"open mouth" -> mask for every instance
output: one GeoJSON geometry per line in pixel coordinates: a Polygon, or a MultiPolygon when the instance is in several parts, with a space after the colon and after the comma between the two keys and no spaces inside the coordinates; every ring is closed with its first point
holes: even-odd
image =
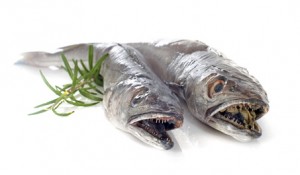
{"type": "Polygon", "coordinates": [[[259,137],[261,134],[261,129],[257,123],[256,120],[257,120],[263,116],[268,110],[268,105],[267,105],[261,101],[257,100],[248,100],[244,101],[234,101],[227,103],[222,104],[215,108],[211,114],[214,118],[219,119],[228,123],[239,129],[244,130],[245,130],[251,134],[251,135],[259,137]]]}
{"type": "Polygon", "coordinates": [[[166,148],[164,149],[169,149],[173,146],[173,142],[169,135],[166,132],[179,127],[182,125],[183,121],[182,117],[174,116],[173,116],[169,114],[149,113],[150,114],[145,114],[141,115],[144,117],[139,117],[134,119],[130,121],[130,124],[136,127],[140,128],[155,138],[164,145],[169,145],[164,147],[166,148]]]}

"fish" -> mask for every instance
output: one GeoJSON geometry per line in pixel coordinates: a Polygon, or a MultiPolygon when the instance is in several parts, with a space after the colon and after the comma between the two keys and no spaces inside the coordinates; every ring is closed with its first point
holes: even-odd
{"type": "Polygon", "coordinates": [[[47,52],[28,52],[23,54],[23,58],[18,63],[23,64],[42,67],[63,66],[60,56],[63,52],[68,58],[85,58],[88,52],[88,46],[93,45],[96,59],[107,52],[109,57],[104,61],[100,72],[104,80],[104,91],[103,104],[108,118],[115,127],[131,134],[147,144],[166,150],[173,148],[174,142],[167,132],[182,126],[184,120],[183,113],[183,106],[187,107],[192,116],[207,125],[240,141],[249,141],[262,136],[262,130],[257,121],[269,111],[269,103],[267,94],[258,80],[254,77],[244,68],[239,66],[215,49],[197,40],[176,40],[168,41],[163,40],[150,43],[95,43],[79,44],[63,47],[51,53],[47,52]]]}
{"type": "Polygon", "coordinates": [[[144,142],[158,148],[167,149],[172,148],[174,144],[167,131],[180,127],[183,122],[183,110],[181,106],[179,98],[173,93],[169,89],[165,83],[157,76],[152,71],[145,63],[143,55],[139,54],[135,49],[129,46],[116,45],[110,48],[108,52],[110,58],[103,64],[100,73],[105,80],[104,87],[104,94],[103,103],[105,107],[108,118],[116,127],[130,133],[144,142]]]}

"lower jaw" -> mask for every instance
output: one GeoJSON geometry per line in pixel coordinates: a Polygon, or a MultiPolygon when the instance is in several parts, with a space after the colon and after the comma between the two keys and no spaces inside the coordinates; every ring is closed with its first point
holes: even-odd
{"type": "Polygon", "coordinates": [[[237,140],[243,142],[248,142],[252,140],[256,139],[261,136],[261,130],[257,123],[256,125],[260,131],[260,132],[253,131],[248,129],[242,129],[237,127],[232,124],[225,121],[221,119],[219,119],[212,117],[207,123],[208,125],[221,132],[232,137],[237,140]]]}
{"type": "Polygon", "coordinates": [[[149,133],[143,129],[133,125],[130,125],[127,127],[128,129],[127,133],[128,132],[130,133],[139,139],[143,142],[158,149],[167,150],[171,149],[172,148],[174,144],[171,138],[163,140],[161,140],[158,138],[152,139],[154,136],[149,133]]]}

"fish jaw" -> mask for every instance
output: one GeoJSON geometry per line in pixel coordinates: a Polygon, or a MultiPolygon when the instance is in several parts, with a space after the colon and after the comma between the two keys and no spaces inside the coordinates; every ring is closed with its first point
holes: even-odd
{"type": "Polygon", "coordinates": [[[207,118],[205,122],[212,127],[228,135],[229,135],[238,140],[244,142],[250,141],[259,137],[262,135],[262,129],[256,121],[268,112],[269,108],[268,104],[262,100],[252,99],[244,100],[240,100],[233,100],[211,108],[207,112],[207,118]]]}
{"type": "Polygon", "coordinates": [[[183,117],[182,114],[175,114],[169,113],[171,114],[155,113],[148,113],[144,114],[140,114],[136,116],[132,116],[130,120],[127,125],[128,132],[135,136],[139,139],[148,144],[160,149],[168,150],[172,148],[174,144],[174,143],[171,138],[167,133],[167,131],[168,131],[178,128],[182,125],[183,121],[183,117]]]}

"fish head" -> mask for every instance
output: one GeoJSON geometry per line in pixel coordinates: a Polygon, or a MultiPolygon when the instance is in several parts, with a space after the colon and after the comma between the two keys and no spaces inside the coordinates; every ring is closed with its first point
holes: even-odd
{"type": "Polygon", "coordinates": [[[131,133],[141,140],[155,147],[163,149],[171,149],[174,144],[167,132],[168,131],[175,129],[181,126],[183,122],[183,113],[182,109],[179,104],[179,101],[176,96],[165,89],[149,88],[144,86],[136,88],[132,97],[130,101],[130,107],[128,112],[129,116],[127,126],[131,133]]]}
{"type": "MultiPolygon", "coordinates": [[[[163,86],[163,84],[147,83],[147,79],[143,84],[133,82],[133,80],[130,80],[130,84],[125,83],[125,85],[119,85],[112,90],[105,91],[104,101],[108,118],[116,127],[133,135],[145,143],[161,149],[171,149],[174,144],[167,132],[181,126],[183,122],[183,111],[180,106],[179,99],[166,88],[158,88],[158,86],[163,86]],[[121,103],[114,103],[117,101],[121,103]]],[[[142,83],[142,80],[137,81],[142,83]]]]}
{"type": "Polygon", "coordinates": [[[192,89],[189,90],[187,100],[188,106],[195,116],[205,123],[218,130],[240,141],[248,141],[260,137],[262,133],[262,128],[258,125],[257,120],[267,113],[269,109],[267,94],[258,81],[254,77],[250,75],[246,69],[238,66],[228,59],[224,58],[219,58],[219,61],[213,63],[197,78],[194,79],[192,89]]]}

